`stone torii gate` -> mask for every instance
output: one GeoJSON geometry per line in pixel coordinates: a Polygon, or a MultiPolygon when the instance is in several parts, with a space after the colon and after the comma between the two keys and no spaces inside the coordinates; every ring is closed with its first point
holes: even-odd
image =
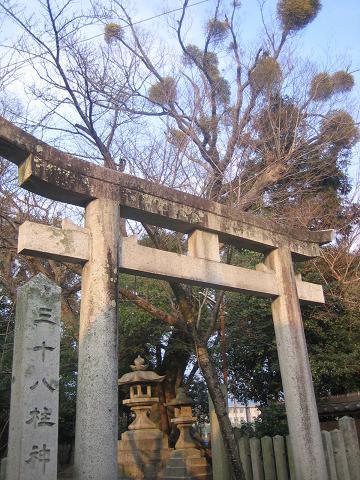
{"type": "Polygon", "coordinates": [[[293,262],[319,256],[319,246],[332,240],[334,231],[312,231],[291,229],[233,208],[86,162],[62,152],[42,142],[0,117],[0,154],[18,166],[20,186],[39,195],[85,208],[85,229],[65,222],[62,229],[28,222],[20,226],[18,251],[22,253],[61,261],[78,263],[83,266],[80,320],[75,462],[76,476],[81,480],[113,480],[117,478],[117,317],[118,271],[268,297],[272,298],[272,311],[289,427],[293,447],[298,479],[327,480],[326,467],[299,301],[322,304],[324,300],[322,286],[305,282],[294,275],[293,262]],[[139,221],[189,234],[187,256],[138,245],[135,238],[120,238],[120,217],[139,221]],[[245,247],[265,254],[265,263],[252,270],[219,263],[219,242],[245,247]]]}

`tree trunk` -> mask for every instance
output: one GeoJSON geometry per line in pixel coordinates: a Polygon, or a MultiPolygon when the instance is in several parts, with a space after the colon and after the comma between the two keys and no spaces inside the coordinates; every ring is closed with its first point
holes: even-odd
{"type": "MultiPolygon", "coordinates": [[[[159,390],[161,402],[167,403],[176,397],[176,390],[178,386],[182,384],[184,373],[190,358],[191,345],[187,333],[178,329],[174,329],[169,340],[167,347],[161,366],[158,370],[158,373],[166,376],[161,389],[159,390]]],[[[165,407],[160,406],[160,422],[162,431],[170,435],[170,444],[173,441],[172,436],[174,436],[173,427],[169,420],[172,416],[173,412],[165,407]]]]}
{"type": "Polygon", "coordinates": [[[207,347],[199,341],[194,339],[196,347],[196,352],[199,365],[205,379],[214,407],[219,423],[232,473],[232,477],[236,480],[245,480],[245,476],[240,459],[236,441],[227,411],[226,403],[221,390],[208,354],[207,347]]]}

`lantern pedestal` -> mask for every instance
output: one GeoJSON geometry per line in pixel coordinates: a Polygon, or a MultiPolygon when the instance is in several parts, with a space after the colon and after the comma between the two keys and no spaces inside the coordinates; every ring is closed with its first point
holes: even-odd
{"type": "Polygon", "coordinates": [[[177,391],[177,397],[166,405],[168,407],[175,407],[175,417],[170,421],[177,426],[180,432],[175,448],[167,462],[165,468],[160,475],[160,479],[165,480],[169,480],[175,478],[178,480],[211,480],[212,476],[211,469],[201,451],[196,448],[196,444],[191,436],[190,430],[196,418],[192,416],[192,400],[186,394],[184,388],[179,387],[177,391]]]}

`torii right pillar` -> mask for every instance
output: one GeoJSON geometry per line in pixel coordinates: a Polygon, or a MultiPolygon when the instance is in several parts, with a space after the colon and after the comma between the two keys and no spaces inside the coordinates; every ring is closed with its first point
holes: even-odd
{"type": "Polygon", "coordinates": [[[303,480],[328,480],[328,477],[317,409],[306,343],[291,254],[288,247],[283,246],[271,251],[266,258],[266,265],[274,271],[276,275],[279,289],[279,295],[272,303],[272,312],[283,387],[290,435],[293,451],[297,478],[303,480]]]}

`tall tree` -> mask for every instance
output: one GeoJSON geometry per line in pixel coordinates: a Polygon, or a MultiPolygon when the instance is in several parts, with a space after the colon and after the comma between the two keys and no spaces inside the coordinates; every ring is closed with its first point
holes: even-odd
{"type": "MultiPolygon", "coordinates": [[[[263,20],[264,34],[255,50],[247,52],[240,40],[240,3],[234,0],[230,8],[218,0],[213,3],[213,12],[205,22],[203,39],[194,41],[189,34],[190,1],[185,0],[170,26],[172,57],[144,29],[134,23],[128,10],[120,1],[98,3],[91,13],[76,10],[71,2],[38,0],[40,16],[32,16],[3,0],[0,7],[19,29],[20,37],[16,43],[17,54],[32,70],[35,80],[27,85],[29,94],[37,109],[30,114],[26,125],[68,151],[101,163],[108,168],[123,170],[239,208],[282,219],[286,210],[291,215],[299,205],[309,203],[312,197],[325,198],[324,185],[332,183],[335,201],[341,202],[338,193],[345,193],[348,187],[344,171],[348,154],[357,139],[358,132],[353,117],[342,107],[345,94],[351,90],[354,81],[348,71],[310,73],[294,66],[287,48],[288,41],[317,16],[320,9],[319,0],[279,0],[277,7],[278,21],[276,25],[263,20]],[[103,23],[104,40],[86,39],[86,33],[95,21],[103,23]]],[[[182,382],[185,370],[194,352],[214,402],[236,478],[243,478],[224,398],[219,387],[217,374],[208,349],[218,331],[223,292],[202,291],[171,282],[169,286],[170,309],[166,311],[145,299],[136,291],[123,287],[121,295],[167,324],[169,333],[159,369],[168,375],[166,399],[175,395],[175,386],[182,382]]],[[[184,251],[185,245],[182,237],[145,224],[144,230],[156,248],[184,251]]],[[[300,224],[315,228],[321,221],[318,216],[299,217],[300,224]]],[[[234,255],[230,248],[224,247],[221,260],[230,263],[234,255]]]]}

